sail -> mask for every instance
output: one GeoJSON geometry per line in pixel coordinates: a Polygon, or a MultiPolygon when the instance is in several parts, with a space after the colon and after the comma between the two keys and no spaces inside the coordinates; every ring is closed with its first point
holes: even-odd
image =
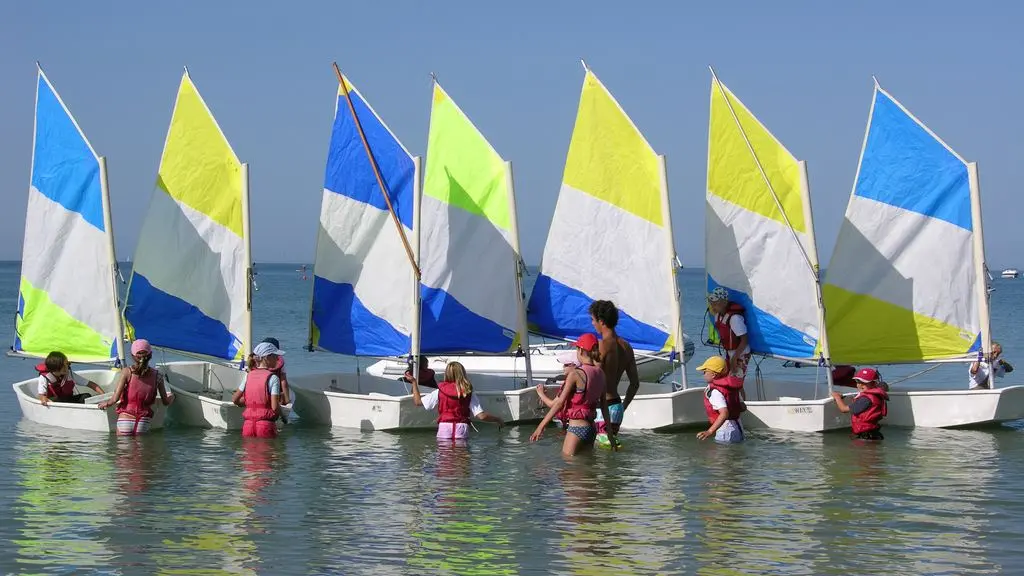
{"type": "MultiPolygon", "coordinates": [[[[394,356],[409,354],[414,312],[414,272],[377,180],[348,103],[343,86],[339,85],[325,177],[315,262],[310,340],[313,346],[340,354],[394,356]]],[[[412,238],[415,176],[413,158],[347,79],[348,94],[407,240],[412,238]]]]}
{"type": "Polygon", "coordinates": [[[782,358],[805,359],[814,358],[820,332],[820,322],[815,273],[809,258],[814,240],[801,182],[801,167],[792,155],[717,78],[713,78],[711,90],[708,160],[706,226],[706,267],[708,292],[719,286],[728,288],[731,301],[744,305],[750,351],[782,358]]]}
{"type": "Polygon", "coordinates": [[[181,80],[158,172],[157,184],[140,232],[125,308],[125,318],[132,338],[146,338],[153,346],[225,360],[241,360],[245,350],[248,280],[246,257],[246,238],[243,231],[243,197],[242,166],[186,71],[181,80]]]}
{"type": "Polygon", "coordinates": [[[420,250],[423,353],[459,352],[468,351],[499,353],[517,349],[518,305],[516,258],[511,239],[512,215],[510,197],[512,193],[504,161],[445,92],[434,83],[421,211],[420,250]]]}
{"type": "Polygon", "coordinates": [[[876,85],[854,188],[828,269],[823,294],[828,312],[827,326],[833,359],[849,363],[895,363],[970,357],[980,346],[981,321],[975,283],[984,279],[976,278],[969,178],[966,162],[889,94],[876,85]]]}
{"type": "Polygon", "coordinates": [[[33,153],[21,272],[14,352],[45,358],[52,351],[62,351],[73,361],[110,361],[118,359],[116,344],[120,332],[114,282],[114,265],[110,243],[108,208],[104,203],[99,160],[88,141],[53,87],[40,68],[38,72],[33,153]]]}
{"type": "Polygon", "coordinates": [[[591,71],[587,70],[561,185],[538,276],[529,301],[528,318],[532,331],[559,338],[574,338],[593,329],[588,308],[595,299],[613,300],[621,313],[616,331],[636,348],[649,351],[667,351],[675,348],[674,335],[679,319],[674,317],[675,277],[671,266],[675,253],[664,232],[668,221],[663,212],[659,157],[614,98],[591,71]]]}

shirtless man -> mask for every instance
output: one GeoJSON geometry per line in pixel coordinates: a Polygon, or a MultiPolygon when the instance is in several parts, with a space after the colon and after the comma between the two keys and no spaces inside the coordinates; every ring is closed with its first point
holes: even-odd
{"type": "MultiPolygon", "coordinates": [[[[639,389],[639,379],[634,352],[629,342],[619,337],[615,331],[619,316],[617,308],[611,301],[597,300],[590,305],[589,310],[593,326],[601,338],[599,345],[601,360],[600,364],[606,380],[606,396],[611,423],[610,427],[614,435],[618,433],[625,410],[631,402],[639,389]],[[630,382],[624,400],[619,396],[618,387],[624,373],[630,382]]],[[[598,442],[608,442],[603,417],[599,412],[597,420],[598,442]]]]}

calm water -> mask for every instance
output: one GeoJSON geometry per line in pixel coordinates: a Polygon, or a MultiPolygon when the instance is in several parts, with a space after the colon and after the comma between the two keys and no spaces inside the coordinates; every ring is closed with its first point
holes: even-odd
{"type": "MultiPolygon", "coordinates": [[[[0,573],[129,574],[535,574],[719,574],[754,573],[829,574],[872,573],[968,574],[1021,572],[1024,562],[1015,548],[1024,536],[1020,492],[1024,487],[1024,432],[1011,425],[990,431],[887,431],[883,445],[855,446],[844,434],[810,435],[757,432],[740,447],[697,442],[691,434],[625,434],[626,450],[614,454],[603,451],[566,463],[559,455],[559,435],[550,430],[536,446],[527,442],[531,428],[496,430],[483,425],[467,449],[439,449],[430,433],[370,433],[292,426],[275,442],[244,442],[238,435],[212,431],[170,429],[139,439],[44,429],[24,420],[9,390],[0,409],[0,573]]],[[[289,353],[289,372],[313,372],[348,362],[330,354],[302,352],[310,286],[289,266],[261,266],[255,304],[256,336],[275,334],[289,353]]],[[[992,323],[1011,360],[1021,359],[1024,281],[995,280],[992,323]]],[[[0,263],[1,333],[12,339],[18,266],[0,263]]],[[[686,330],[697,339],[701,306],[701,271],[684,273],[686,330]]],[[[33,376],[32,362],[0,357],[0,374],[4,383],[33,376]]],[[[965,367],[944,367],[928,374],[931,383],[963,386],[965,367]]],[[[814,379],[814,369],[785,369],[765,362],[765,370],[814,379]]]]}

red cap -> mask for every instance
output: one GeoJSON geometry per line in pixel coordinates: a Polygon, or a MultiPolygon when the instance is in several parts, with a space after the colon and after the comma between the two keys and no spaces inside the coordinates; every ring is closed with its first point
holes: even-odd
{"type": "Polygon", "coordinates": [[[589,352],[591,350],[598,345],[598,338],[592,333],[583,333],[576,341],[574,345],[589,352]]]}
{"type": "Polygon", "coordinates": [[[877,370],[870,368],[859,369],[853,378],[853,380],[866,383],[871,382],[875,382],[880,380],[877,370]]]}

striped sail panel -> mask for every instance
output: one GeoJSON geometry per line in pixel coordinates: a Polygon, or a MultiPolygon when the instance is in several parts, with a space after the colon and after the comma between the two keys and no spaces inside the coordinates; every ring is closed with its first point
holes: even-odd
{"type": "Polygon", "coordinates": [[[711,87],[706,220],[706,264],[708,292],[719,286],[728,288],[731,300],[744,306],[748,330],[748,342],[753,352],[777,357],[799,359],[813,358],[820,334],[816,282],[808,257],[811,241],[802,192],[801,169],[797,161],[788,151],[725,86],[713,78],[711,87]]]}
{"type": "Polygon", "coordinates": [[[420,238],[422,345],[423,353],[463,352],[468,351],[499,353],[516,349],[518,318],[516,260],[511,241],[511,193],[504,161],[446,93],[434,83],[423,195],[420,238]]]}
{"type": "Polygon", "coordinates": [[[967,163],[890,95],[876,85],[860,163],[852,195],[827,272],[823,295],[828,312],[828,329],[832,356],[838,361],[854,363],[894,363],[971,357],[978,349],[980,338],[979,304],[976,295],[970,191],[967,163]]]}
{"type": "Polygon", "coordinates": [[[612,300],[621,312],[616,332],[638,349],[652,351],[671,350],[674,345],[671,334],[678,320],[671,316],[675,277],[671,265],[675,248],[666,244],[658,157],[623,109],[589,69],[585,77],[562,182],[538,277],[530,297],[527,317],[533,332],[568,339],[593,330],[588,308],[595,299],[612,300]]]}
{"type": "Polygon", "coordinates": [[[243,230],[243,192],[240,162],[186,71],[180,84],[158,172],[158,182],[145,217],[135,255],[125,310],[127,327],[132,338],[144,338],[161,348],[227,360],[241,360],[245,348],[243,340],[246,322],[247,279],[243,230]]]}
{"type": "Polygon", "coordinates": [[[99,160],[84,135],[43,72],[38,71],[33,157],[25,230],[14,351],[43,358],[52,351],[62,351],[73,361],[111,361],[117,359],[118,313],[114,293],[114,263],[110,258],[108,232],[105,227],[99,160]]]}
{"type": "MultiPolygon", "coordinates": [[[[312,344],[318,348],[341,354],[394,356],[409,354],[414,310],[414,272],[357,128],[343,88],[339,87],[327,163],[315,262],[310,336],[312,344]]],[[[406,237],[411,242],[414,199],[414,166],[412,157],[354,87],[346,81],[354,109],[406,237]]]]}

